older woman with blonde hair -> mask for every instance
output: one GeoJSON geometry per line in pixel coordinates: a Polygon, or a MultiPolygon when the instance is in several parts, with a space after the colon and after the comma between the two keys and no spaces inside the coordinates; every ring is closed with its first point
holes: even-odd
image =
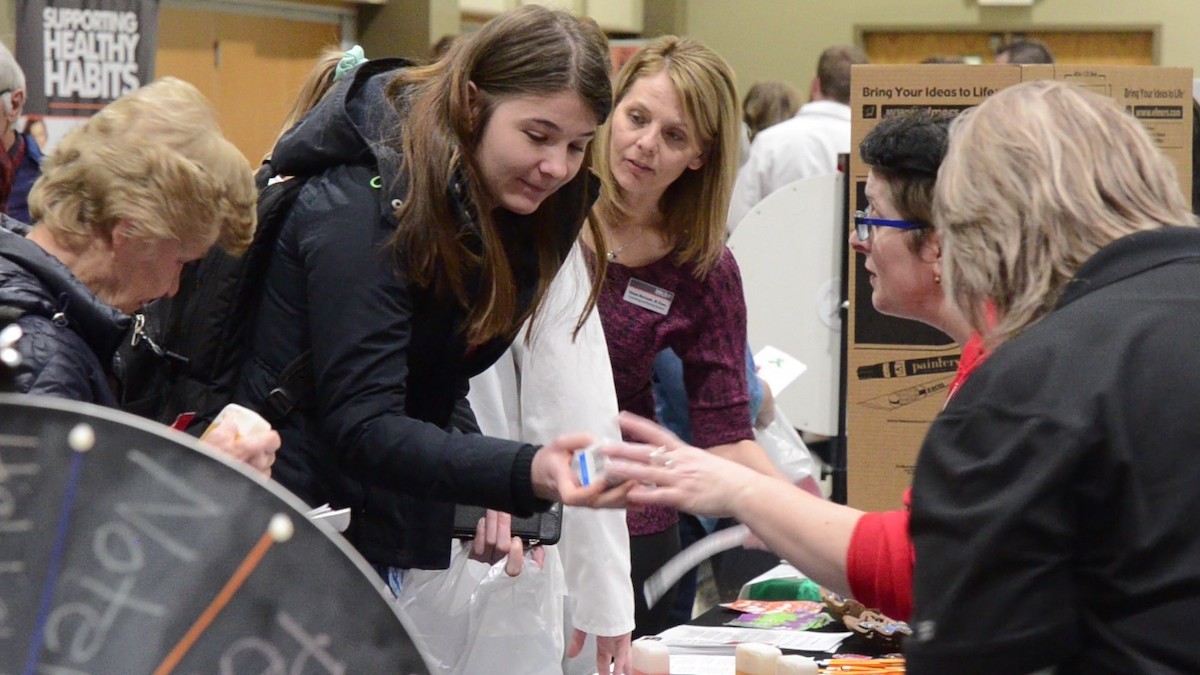
{"type": "MultiPolygon", "coordinates": [[[[221,136],[213,110],[192,85],[167,77],[112,102],[60,141],[29,197],[34,226],[6,221],[0,232],[0,306],[15,317],[25,336],[16,345],[23,359],[15,377],[17,390],[116,407],[114,353],[129,326],[127,314],[156,299],[176,293],[183,264],[203,256],[215,243],[235,253],[248,246],[255,224],[255,192],[249,165],[237,149],[221,136]]],[[[232,436],[213,444],[268,473],[280,440],[272,431],[241,443],[232,436]]]]}
{"type": "Polygon", "coordinates": [[[906,649],[909,673],[1027,673],[1046,668],[1061,673],[1200,672],[1200,648],[1191,619],[1200,613],[1200,429],[1200,399],[1195,393],[1200,351],[1190,348],[1200,329],[1200,235],[1173,168],[1140,123],[1111,101],[1065,82],[1032,82],[1002,91],[956,122],[936,190],[935,220],[944,245],[944,271],[949,293],[993,348],[990,356],[932,426],[917,462],[911,528],[916,549],[914,637],[906,649]],[[982,307],[995,309],[996,323],[990,327],[982,307]]]}
{"type": "MultiPolygon", "coordinates": [[[[249,244],[254,233],[256,189],[245,157],[222,134],[211,105],[192,84],[168,76],[110,103],[79,130],[59,141],[62,152],[47,161],[42,177],[30,197],[35,232],[54,233],[56,239],[74,238],[91,241],[96,230],[104,231],[117,223],[108,220],[134,214],[138,231],[150,238],[175,239],[190,253],[203,253],[215,244],[233,254],[241,253],[249,244]],[[114,211],[98,216],[93,210],[99,203],[114,211]]],[[[116,305],[127,312],[139,307],[116,305]]]]}

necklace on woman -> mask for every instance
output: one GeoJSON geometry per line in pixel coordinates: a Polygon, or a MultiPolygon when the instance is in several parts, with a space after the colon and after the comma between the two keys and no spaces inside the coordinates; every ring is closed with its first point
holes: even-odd
{"type": "Polygon", "coordinates": [[[624,243],[608,251],[606,255],[608,261],[613,262],[619,260],[619,254],[633,244],[637,242],[645,235],[646,231],[643,229],[636,235],[624,243]]]}

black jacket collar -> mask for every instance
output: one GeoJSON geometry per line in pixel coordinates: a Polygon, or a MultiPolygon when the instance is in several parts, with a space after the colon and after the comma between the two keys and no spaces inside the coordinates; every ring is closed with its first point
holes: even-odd
{"type": "Polygon", "coordinates": [[[1137,232],[1120,238],[1103,247],[1081,266],[1072,280],[1068,283],[1058,304],[1060,308],[1098,289],[1153,268],[1183,260],[1200,258],[1200,227],[1166,227],[1162,229],[1137,232]]]}
{"type": "Polygon", "coordinates": [[[33,314],[45,317],[67,326],[81,337],[95,352],[103,364],[109,362],[128,326],[129,319],[124,313],[102,301],[88,288],[60,261],[32,242],[4,227],[0,228],[0,303],[33,314]]]}

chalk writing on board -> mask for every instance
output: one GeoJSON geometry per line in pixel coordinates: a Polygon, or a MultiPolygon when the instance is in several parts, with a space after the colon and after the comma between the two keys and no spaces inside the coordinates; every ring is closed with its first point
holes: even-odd
{"type": "MultiPolygon", "coordinates": [[[[0,434],[0,534],[25,534],[32,531],[33,524],[29,519],[19,517],[19,491],[14,491],[16,482],[36,475],[40,469],[36,462],[38,439],[34,436],[0,434]]],[[[24,561],[7,559],[8,555],[20,555],[24,546],[14,546],[5,550],[0,550],[0,575],[22,575],[25,570],[24,561]]],[[[0,640],[13,637],[14,630],[7,598],[0,596],[0,640]]]]}
{"type": "MultiPolygon", "coordinates": [[[[167,612],[162,605],[137,593],[139,574],[145,567],[146,555],[143,545],[147,540],[160,546],[183,564],[197,560],[198,552],[186,542],[167,530],[167,521],[177,525],[181,519],[210,519],[225,516],[225,508],[188,484],[150,456],[138,450],[129,450],[125,456],[131,471],[140,471],[178,499],[174,501],[120,501],[113,506],[114,517],[101,523],[92,532],[90,550],[99,568],[72,576],[70,585],[60,594],[68,600],[57,605],[47,616],[43,645],[48,651],[78,666],[87,665],[104,647],[112,629],[134,615],[160,619],[167,612]],[[91,574],[102,571],[109,573],[104,580],[91,574]]],[[[46,669],[63,667],[47,663],[46,669]]]]}
{"type": "Polygon", "coordinates": [[[0,394],[0,673],[35,675],[88,675],[98,673],[150,673],[183,643],[172,669],[176,675],[263,673],[319,675],[389,672],[422,675],[429,673],[372,569],[346,544],[301,517],[299,500],[270,483],[149,422],[114,411],[67,401],[0,394]],[[94,431],[94,445],[68,442],[81,426],[94,431]],[[283,516],[294,526],[285,538],[274,525],[283,516]]]}
{"type": "Polygon", "coordinates": [[[327,634],[310,634],[297,620],[281,610],[276,617],[276,621],[297,643],[299,650],[290,660],[285,656],[282,647],[254,637],[241,638],[233,643],[220,659],[219,666],[221,675],[235,675],[246,672],[255,672],[273,675],[307,672],[310,661],[324,670],[317,671],[335,675],[344,675],[347,667],[326,651],[332,641],[327,634]]]}
{"type": "Polygon", "coordinates": [[[40,469],[36,461],[37,438],[30,436],[0,435],[0,534],[27,532],[32,530],[32,522],[27,519],[16,517],[18,504],[16,495],[9,486],[15,481],[36,475],[40,469]]]}
{"type": "Polygon", "coordinates": [[[156,481],[168,487],[177,495],[185,499],[189,503],[157,503],[149,504],[121,502],[115,506],[115,512],[183,562],[194,562],[198,556],[197,552],[180,539],[173,537],[151,518],[214,518],[223,516],[225,512],[221,506],[140,451],[132,450],[127,455],[128,460],[142,469],[156,481]]]}

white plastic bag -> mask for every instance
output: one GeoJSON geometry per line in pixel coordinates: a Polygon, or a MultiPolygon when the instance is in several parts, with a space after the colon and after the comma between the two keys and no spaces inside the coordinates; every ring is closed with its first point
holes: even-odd
{"type": "Polygon", "coordinates": [[[527,552],[521,574],[510,578],[504,570],[505,560],[492,565],[468,559],[468,547],[455,542],[449,569],[436,571],[412,570],[406,574],[398,601],[399,610],[407,616],[413,629],[412,637],[425,654],[432,672],[459,675],[479,673],[516,673],[534,675],[560,675],[564,648],[563,605],[566,588],[561,563],[553,546],[546,547],[546,557],[540,567],[527,552]]]}
{"type": "Polygon", "coordinates": [[[808,448],[782,411],[776,406],[773,422],[763,429],[755,429],[755,439],[765,450],[777,468],[797,486],[819,497],[823,496],[815,472],[816,465],[808,448]]]}

